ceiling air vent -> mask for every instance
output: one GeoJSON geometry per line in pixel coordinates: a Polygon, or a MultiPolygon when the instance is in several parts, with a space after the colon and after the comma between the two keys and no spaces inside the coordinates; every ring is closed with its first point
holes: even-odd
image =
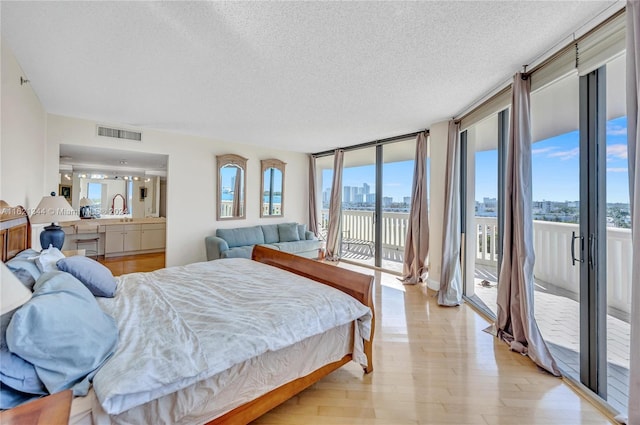
{"type": "Polygon", "coordinates": [[[141,141],[142,133],[133,131],[120,129],[112,128],[101,126],[97,126],[97,132],[98,136],[109,137],[137,141],[141,141]]]}

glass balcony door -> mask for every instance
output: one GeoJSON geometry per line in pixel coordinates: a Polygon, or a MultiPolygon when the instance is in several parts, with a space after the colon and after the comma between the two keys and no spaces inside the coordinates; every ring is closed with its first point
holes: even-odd
{"type": "Polygon", "coordinates": [[[377,262],[376,239],[376,196],[377,192],[376,173],[376,156],[377,146],[344,152],[342,200],[342,259],[369,266],[380,266],[377,262]]]}

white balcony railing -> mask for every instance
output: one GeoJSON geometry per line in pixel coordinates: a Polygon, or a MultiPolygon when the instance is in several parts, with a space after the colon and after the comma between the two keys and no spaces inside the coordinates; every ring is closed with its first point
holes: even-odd
{"type": "MultiPolygon", "coordinates": [[[[534,221],[534,246],[536,257],[534,272],[535,278],[575,294],[579,293],[579,267],[571,264],[571,240],[572,232],[579,233],[579,226],[574,224],[539,221],[534,221]]],[[[631,231],[626,229],[607,227],[607,305],[630,314],[632,250],[631,231]]],[[[475,242],[476,264],[497,266],[498,259],[496,242],[499,237],[496,218],[486,217],[474,217],[477,228],[477,236],[475,242]]],[[[400,251],[404,250],[409,215],[405,213],[384,213],[382,219],[382,248],[400,251]]],[[[374,242],[373,212],[369,211],[346,210],[342,212],[343,234],[350,238],[374,242]]],[[[327,226],[328,210],[322,210],[322,225],[327,226]]]]}
{"type": "MultiPolygon", "coordinates": [[[[572,266],[571,250],[572,232],[579,234],[579,225],[575,224],[540,221],[534,221],[534,248],[536,259],[534,267],[534,274],[536,279],[549,283],[577,295],[579,291],[580,270],[578,264],[572,266]]],[[[631,275],[632,259],[632,242],[630,229],[608,227],[606,244],[607,254],[607,305],[630,314],[631,275]]],[[[497,218],[475,217],[478,230],[476,241],[476,264],[497,265],[497,254],[495,249],[494,240],[497,235],[497,218]]],[[[576,239],[576,256],[579,257],[579,243],[576,239]]]]}
{"type": "MultiPolygon", "coordinates": [[[[342,229],[344,237],[366,241],[374,242],[374,211],[348,210],[342,211],[342,229]]],[[[409,215],[408,213],[384,212],[382,218],[382,244],[383,248],[401,251],[404,251],[405,242],[409,215]]],[[[328,210],[321,210],[321,223],[323,227],[327,228],[328,218],[328,210]]]]}

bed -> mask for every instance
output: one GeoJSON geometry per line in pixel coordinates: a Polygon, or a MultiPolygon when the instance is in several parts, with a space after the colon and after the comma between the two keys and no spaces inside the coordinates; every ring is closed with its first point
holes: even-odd
{"type": "MultiPolygon", "coordinates": [[[[211,424],[248,423],[295,395],[334,370],[353,360],[361,364],[366,374],[372,372],[373,319],[372,277],[259,246],[253,251],[252,260],[240,259],[220,260],[164,269],[149,273],[135,273],[118,278],[118,291],[113,299],[98,299],[101,308],[115,317],[120,333],[120,341],[116,353],[98,370],[88,396],[74,399],[71,423],[149,423],[207,423],[211,424]],[[171,365],[170,374],[188,372],[180,378],[156,387],[155,371],[159,367],[145,360],[133,367],[139,352],[158,349],[163,344],[170,349],[159,361],[171,365]],[[140,325],[155,321],[165,330],[183,322],[178,332],[162,332],[163,340],[154,340],[150,328],[140,325]],[[188,358],[187,366],[165,361],[188,358]],[[328,312],[331,320],[315,318],[323,311],[328,312]],[[135,306],[145,304],[154,305],[157,309],[140,309],[135,306]],[[312,307],[297,308],[308,301],[312,307]],[[146,336],[132,333],[135,327],[146,336]],[[152,302],[146,297],[158,295],[152,302]],[[128,367],[126,377],[119,376],[128,367]],[[241,310],[238,305],[251,306],[241,310]]],[[[29,237],[16,242],[13,237],[24,231],[9,231],[15,226],[3,225],[3,261],[10,259],[12,253],[29,247],[29,237]],[[4,254],[8,245],[14,247],[11,253],[4,254]]],[[[26,221],[25,232],[29,232],[27,213],[11,218],[13,224],[26,221]]]]}

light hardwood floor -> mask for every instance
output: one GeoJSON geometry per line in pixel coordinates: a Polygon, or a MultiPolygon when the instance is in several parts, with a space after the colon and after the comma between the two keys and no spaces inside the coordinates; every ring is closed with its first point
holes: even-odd
{"type": "MultiPolygon", "coordinates": [[[[371,424],[399,425],[406,424],[524,424],[609,424],[613,423],[591,403],[577,394],[561,378],[556,378],[537,368],[530,359],[509,351],[506,345],[482,330],[490,324],[467,305],[453,308],[438,307],[435,294],[421,285],[403,287],[393,275],[344,264],[338,265],[376,276],[376,329],[373,373],[364,376],[360,367],[351,363],[336,371],[295,397],[255,421],[254,425],[279,424],[338,424],[342,425],[371,424]]],[[[122,258],[122,271],[147,271],[149,263],[140,262],[141,270],[136,270],[135,263],[146,259],[122,258]]],[[[118,269],[117,260],[111,259],[106,262],[112,270],[118,269]]]]}

